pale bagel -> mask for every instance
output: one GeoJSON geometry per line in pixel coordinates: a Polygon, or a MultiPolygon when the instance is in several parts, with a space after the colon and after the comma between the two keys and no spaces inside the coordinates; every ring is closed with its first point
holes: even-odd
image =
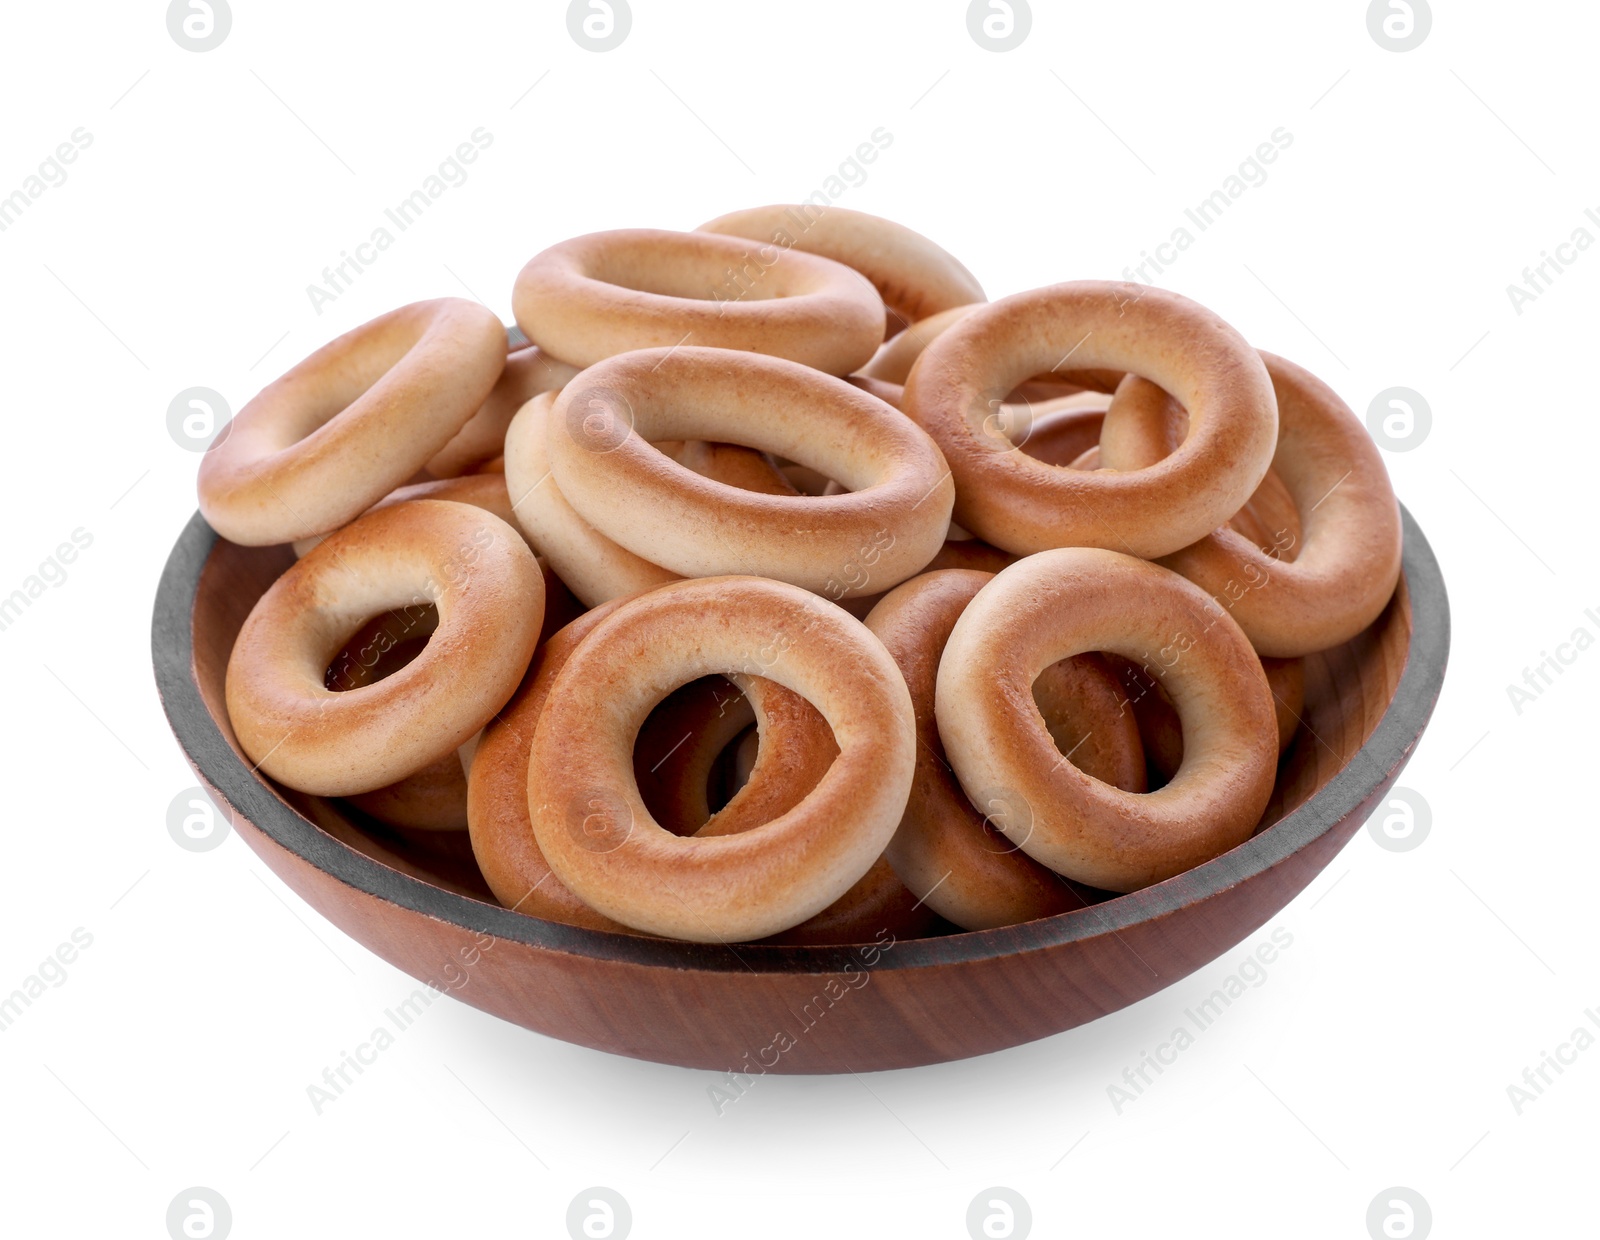
{"type": "Polygon", "coordinates": [[[475,302],[450,298],[412,304],[374,319],[322,347],[265,388],[242,409],[201,461],[198,482],[200,509],[215,531],[237,544],[262,545],[289,542],[339,528],[410,479],[464,426],[489,395],[505,361],[505,330],[492,313],[475,302]]]}
{"type": "Polygon", "coordinates": [[[1249,839],[1271,795],[1276,772],[1277,734],[1272,699],[1260,662],[1239,627],[1191,583],[1170,570],[1118,553],[1086,547],[1039,552],[1004,570],[977,594],[957,621],[941,659],[936,694],[936,719],[952,766],[965,787],[1002,789],[1013,809],[998,826],[1034,859],[1059,873],[1098,888],[1128,892],[1185,871],[1249,839]],[[1185,755],[1171,783],[1143,796],[1122,792],[1064,763],[1033,702],[1030,685],[1049,664],[1087,650],[1105,651],[1136,661],[1166,687],[1182,722],[1185,755]]]}

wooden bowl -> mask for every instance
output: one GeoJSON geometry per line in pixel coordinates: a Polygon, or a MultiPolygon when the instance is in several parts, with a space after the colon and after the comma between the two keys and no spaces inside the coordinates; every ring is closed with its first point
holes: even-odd
{"type": "Polygon", "coordinates": [[[815,1073],[902,1068],[991,1052],[1072,1028],[1144,998],[1230,950],[1278,912],[1325,867],[1373,811],[1416,745],[1440,692],[1449,644],[1448,600],[1437,562],[1415,521],[1404,512],[1404,573],[1386,612],[1356,640],[1307,659],[1304,722],[1283,761],[1272,803],[1255,837],[1217,859],[1149,888],[1028,924],[914,940],[835,947],[693,944],[578,929],[505,910],[494,903],[459,840],[405,838],[326,802],[287,793],[256,773],[238,748],[224,710],[224,673],[233,642],[253,603],[293,559],[287,547],[243,548],[219,539],[198,513],[178,538],[158,587],[153,624],[155,676],[171,725],[194,770],[247,844],[300,896],[346,933],[409,974],[486,1011],[550,1036],[611,1052],[702,1069],[815,1073]]]}

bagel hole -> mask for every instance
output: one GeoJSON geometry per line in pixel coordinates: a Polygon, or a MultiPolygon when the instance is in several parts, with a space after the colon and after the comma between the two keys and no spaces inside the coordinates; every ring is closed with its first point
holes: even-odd
{"type": "Polygon", "coordinates": [[[342,692],[374,684],[399,671],[419,656],[426,647],[439,622],[437,609],[432,603],[418,604],[383,612],[363,622],[344,643],[325,669],[324,686],[331,691],[342,692]]]}
{"type": "Polygon", "coordinates": [[[754,727],[754,710],[739,687],[722,675],[712,675],[693,680],[667,694],[646,717],[635,740],[633,756],[634,775],[643,801],[655,821],[668,831],[681,836],[692,835],[738,791],[729,782],[727,752],[740,735],[754,727]]]}
{"type": "Polygon", "coordinates": [[[1032,686],[1033,699],[1046,729],[1062,757],[1085,774],[1130,793],[1153,791],[1169,782],[1181,759],[1181,725],[1166,693],[1138,664],[1108,652],[1093,651],[1077,654],[1045,667],[1032,686]]]}

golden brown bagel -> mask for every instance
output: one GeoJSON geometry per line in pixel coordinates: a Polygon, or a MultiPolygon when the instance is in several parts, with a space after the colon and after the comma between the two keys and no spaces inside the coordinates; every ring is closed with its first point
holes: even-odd
{"type": "MultiPolygon", "coordinates": [[[[1281,425],[1272,464],[1299,513],[1303,526],[1298,553],[1292,561],[1265,551],[1246,534],[1224,527],[1162,557],[1161,562],[1198,584],[1229,611],[1262,654],[1291,658],[1340,644],[1358,634],[1379,615],[1393,593],[1400,571],[1402,538],[1399,511],[1381,456],[1361,422],[1330,387],[1304,369],[1275,355],[1261,353],[1277,397],[1281,425]]],[[[1139,470],[1161,459],[1175,416],[1168,393],[1152,382],[1131,377],[1113,401],[1102,436],[1102,460],[1113,468],[1139,470]]]]}
{"type": "Polygon", "coordinates": [[[848,374],[870,358],[883,334],[883,306],[872,286],[852,269],[821,256],[704,232],[684,233],[646,229],[625,229],[579,236],[548,248],[525,264],[513,288],[513,311],[527,339],[573,366],[584,367],[630,350],[690,345],[750,351],[789,359],[832,374],[848,374]]]}
{"type": "MultiPolygon", "coordinates": [[[[687,346],[672,350],[640,350],[593,365],[557,397],[545,430],[550,470],[561,494],[585,525],[642,561],[689,577],[750,573],[790,582],[836,600],[887,588],[916,573],[938,551],[948,526],[954,488],[936,446],[916,426],[880,401],[839,380],[785,360],[755,354],[687,346]],[[737,442],[810,465],[850,489],[837,496],[765,495],[724,485],[694,474],[651,445],[661,438],[737,442]]],[[[547,539],[539,540],[564,578],[579,588],[547,539]]],[[[518,451],[520,431],[514,426],[507,454],[518,451]]],[[[515,500],[520,480],[508,472],[515,500]]]]}
{"type": "MultiPolygon", "coordinates": [[[[679,703],[669,708],[676,691],[646,720],[655,737],[641,734],[633,756],[640,789],[648,807],[665,811],[657,820],[678,835],[705,829],[716,835],[756,828],[792,808],[813,789],[837,754],[831,731],[808,702],[761,677],[739,677],[751,692],[749,698],[727,682],[693,681],[679,703]],[[715,817],[705,799],[704,779],[710,765],[703,742],[727,735],[727,720],[754,719],[766,731],[743,787],[715,817]],[[672,773],[648,772],[662,750],[676,767],[672,773]]],[[[593,610],[541,647],[520,690],[499,717],[488,725],[471,766],[468,815],[475,853],[489,885],[504,905],[535,916],[588,928],[637,933],[588,907],[551,872],[534,838],[529,814],[527,768],[534,728],[555,676],[582,638],[622,603],[617,599],[593,610]]],[[[900,937],[915,937],[931,929],[931,913],[920,909],[881,859],[837,901],[815,916],[768,941],[788,943],[871,942],[883,928],[900,937]]]]}
{"type": "MultiPolygon", "coordinates": [[[[967,929],[983,929],[1026,921],[1084,906],[1084,899],[1057,875],[1032,859],[996,830],[989,818],[1006,814],[1005,798],[991,798],[983,787],[970,796],[948,766],[935,717],[934,696],[940,658],[953,625],[970,600],[993,578],[987,573],[951,570],[925,573],[889,592],[867,618],[866,625],[881,639],[903,673],[912,699],[919,741],[915,775],[901,823],[885,854],[904,884],[944,917],[967,929]]],[[[1073,755],[1081,768],[1098,778],[1121,779],[1137,791],[1143,788],[1143,758],[1133,721],[1121,716],[1115,684],[1103,667],[1086,663],[1081,671],[1045,668],[1046,697],[1063,730],[1091,733],[1094,742],[1073,755]],[[1080,711],[1074,691],[1099,677],[1101,683],[1088,685],[1094,695],[1080,711]]]]}
{"type": "Polygon", "coordinates": [[[951,765],[966,788],[995,789],[1011,810],[998,826],[1031,857],[1059,873],[1098,888],[1127,892],[1185,871],[1248,839],[1270,798],[1276,771],[1277,745],[1272,698],[1258,659],[1236,624],[1191,583],[1176,574],[1134,557],[1089,547],[1044,551],[1007,568],[979,592],[956,622],[941,660],[936,691],[936,719],[951,765]],[[1185,751],[1178,772],[1165,788],[1143,795],[1125,793],[1064,763],[1032,700],[1031,685],[1045,667],[1071,655],[1097,649],[1135,660],[1161,680],[1182,718],[1185,751]]]}
{"type": "Polygon", "coordinates": [[[534,650],[544,611],[544,585],[536,560],[519,533],[487,512],[461,504],[424,499],[371,512],[335,533],[292,566],[262,595],[243,624],[229,660],[225,685],[228,713],[241,748],[266,774],[303,792],[334,796],[365,792],[394,782],[453,752],[485,724],[513,693],[534,650]],[[389,609],[435,606],[439,626],[414,660],[381,681],[340,693],[325,686],[329,663],[366,619],[389,609]]]}
{"type": "Polygon", "coordinates": [[[873,284],[888,311],[909,323],[953,306],[984,301],[986,296],[975,277],[954,257],[926,237],[894,221],[840,207],[801,203],[758,207],[729,213],[701,225],[697,230],[767,243],[780,250],[794,249],[826,257],[856,270],[873,284]]]}
{"type": "Polygon", "coordinates": [[[1278,420],[1272,385],[1261,359],[1233,329],[1193,301],[1162,290],[1110,282],[1086,281],[1041,288],[979,307],[935,339],[918,359],[907,381],[903,411],[931,434],[943,452],[958,486],[954,517],[964,528],[995,545],[1022,555],[1061,546],[1105,547],[1151,558],[1185,547],[1233,517],[1259,484],[1272,458],[1278,420]],[[1076,366],[1115,368],[1145,374],[1179,396],[1190,411],[1191,431],[1178,451],[1148,468],[1127,472],[1067,470],[1048,465],[1019,451],[997,423],[1003,398],[1021,380],[1068,362],[1076,366]]]}
{"type": "Polygon", "coordinates": [[[632,599],[595,626],[558,672],[535,732],[528,768],[529,803],[537,844],[557,876],[576,894],[605,915],[650,933],[701,941],[734,941],[774,934],[808,919],[838,899],[872,867],[895,830],[911,779],[915,745],[912,709],[902,678],[880,642],[838,608],[800,589],[767,579],[722,577],[670,583],[632,599]],[[841,751],[816,786],[792,809],[754,831],[703,839],[674,837],[652,820],[629,776],[634,741],[643,719],[666,692],[694,677],[732,671],[770,678],[813,703],[827,721],[841,751]]]}
{"type": "Polygon", "coordinates": [[[411,304],[366,323],[311,354],[249,401],[201,460],[198,482],[200,509],[216,532],[236,543],[259,546],[287,542],[337,529],[412,478],[474,414],[491,391],[505,361],[505,330],[492,313],[475,302],[447,298],[411,304]]]}

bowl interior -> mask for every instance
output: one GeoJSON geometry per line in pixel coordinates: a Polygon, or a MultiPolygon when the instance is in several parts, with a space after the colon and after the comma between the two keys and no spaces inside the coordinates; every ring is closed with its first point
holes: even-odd
{"type": "MultiPolygon", "coordinates": [[[[1274,793],[1254,839],[1219,861],[1254,847],[1269,830],[1302,807],[1342,771],[1373,765],[1367,783],[1375,783],[1393,773],[1363,750],[1398,693],[1413,643],[1413,609],[1408,577],[1413,568],[1410,550],[1421,537],[1407,515],[1408,569],[1387,609],[1368,629],[1349,642],[1305,659],[1305,703],[1294,738],[1282,758],[1274,793]]],[[[242,547],[212,536],[193,593],[189,619],[192,644],[191,680],[215,729],[245,767],[253,766],[238,747],[225,707],[224,684],[228,658],[242,624],[259,597],[295,559],[289,547],[242,547]]],[[[380,866],[437,890],[499,908],[474,862],[465,832],[406,831],[386,826],[344,802],[298,793],[255,773],[252,778],[302,823],[380,866]]],[[[1146,898],[1149,892],[1188,880],[1187,874],[1139,894],[1117,895],[1082,890],[1095,904],[1093,915],[1146,898]]],[[[536,928],[551,925],[522,914],[505,913],[536,928]]],[[[1082,919],[1088,909],[1046,920],[1082,919]]],[[[950,926],[946,938],[972,938],[950,926]]],[[[578,930],[576,934],[615,938],[578,930]]]]}

